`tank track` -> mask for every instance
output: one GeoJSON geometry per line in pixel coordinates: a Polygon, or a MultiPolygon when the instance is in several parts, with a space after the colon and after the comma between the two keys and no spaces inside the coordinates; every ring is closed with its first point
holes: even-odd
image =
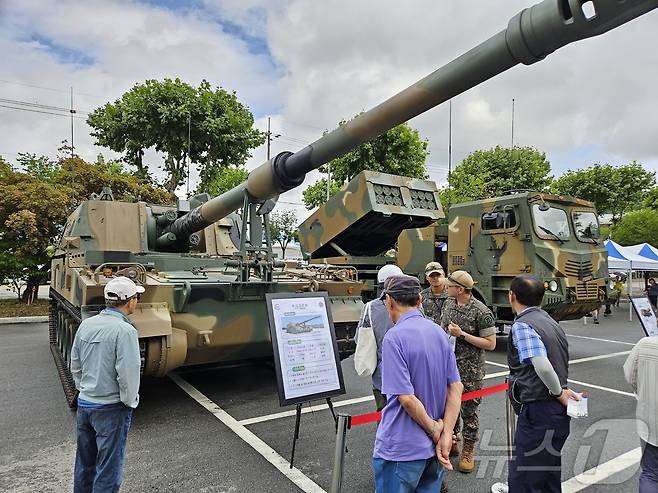
{"type": "Polygon", "coordinates": [[[72,409],[76,409],[78,392],[75,386],[74,380],[70,371],[70,353],[76,331],[81,319],[80,311],[54,290],[50,289],[49,324],[49,337],[50,349],[54,359],[56,369],[61,381],[68,406],[72,409]]]}

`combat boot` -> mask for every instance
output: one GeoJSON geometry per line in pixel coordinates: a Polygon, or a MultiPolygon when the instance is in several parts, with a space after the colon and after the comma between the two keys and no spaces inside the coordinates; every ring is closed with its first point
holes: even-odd
{"type": "Polygon", "coordinates": [[[463,473],[469,473],[473,471],[474,467],[474,457],[475,441],[467,439],[464,439],[464,442],[459,462],[459,471],[463,473]]]}

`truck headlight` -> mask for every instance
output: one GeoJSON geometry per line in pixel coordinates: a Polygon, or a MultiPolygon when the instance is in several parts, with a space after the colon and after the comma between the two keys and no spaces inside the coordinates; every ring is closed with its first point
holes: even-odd
{"type": "Polygon", "coordinates": [[[555,292],[558,290],[558,284],[556,280],[552,280],[547,284],[549,284],[548,288],[549,286],[550,291],[555,292]]]}

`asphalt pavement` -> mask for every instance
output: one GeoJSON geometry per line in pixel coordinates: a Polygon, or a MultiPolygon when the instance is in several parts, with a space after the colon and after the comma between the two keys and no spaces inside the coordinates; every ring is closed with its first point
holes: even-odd
{"type": "MultiPolygon", "coordinates": [[[[330,489],[335,435],[333,420],[323,401],[304,406],[293,471],[288,467],[294,427],[293,407],[280,408],[273,366],[265,365],[176,372],[176,377],[144,381],[128,444],[123,492],[275,492],[326,491],[330,489]]],[[[563,491],[608,492],[637,491],[639,440],[635,432],[635,400],[629,385],[624,381],[622,367],[628,352],[643,334],[638,322],[628,322],[628,309],[623,307],[597,325],[575,321],[561,323],[569,336],[571,388],[588,391],[590,417],[572,420],[572,432],[563,452],[563,491]],[[599,466],[597,476],[587,473],[577,481],[573,477],[599,466]]],[[[74,414],[68,410],[47,343],[47,324],[0,325],[0,379],[4,396],[0,402],[0,492],[59,492],[72,490],[72,472],[75,453],[74,414]]],[[[506,480],[505,400],[502,392],[484,398],[480,409],[481,439],[478,445],[477,470],[470,475],[450,472],[446,478],[452,491],[488,492],[492,483],[506,480]]],[[[372,492],[371,454],[376,426],[372,423],[348,430],[343,485],[344,492],[372,492]]],[[[373,411],[369,380],[356,376],[351,358],[342,362],[347,394],[334,398],[338,412],[356,415],[373,411]]],[[[506,337],[499,337],[496,351],[487,354],[487,386],[504,382],[506,337]]]]}

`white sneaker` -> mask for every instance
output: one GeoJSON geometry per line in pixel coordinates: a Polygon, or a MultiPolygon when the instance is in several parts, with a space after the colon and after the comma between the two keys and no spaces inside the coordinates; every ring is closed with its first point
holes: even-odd
{"type": "Polygon", "coordinates": [[[492,493],[508,493],[509,489],[507,483],[503,483],[499,482],[492,485],[491,490],[492,493]]]}

